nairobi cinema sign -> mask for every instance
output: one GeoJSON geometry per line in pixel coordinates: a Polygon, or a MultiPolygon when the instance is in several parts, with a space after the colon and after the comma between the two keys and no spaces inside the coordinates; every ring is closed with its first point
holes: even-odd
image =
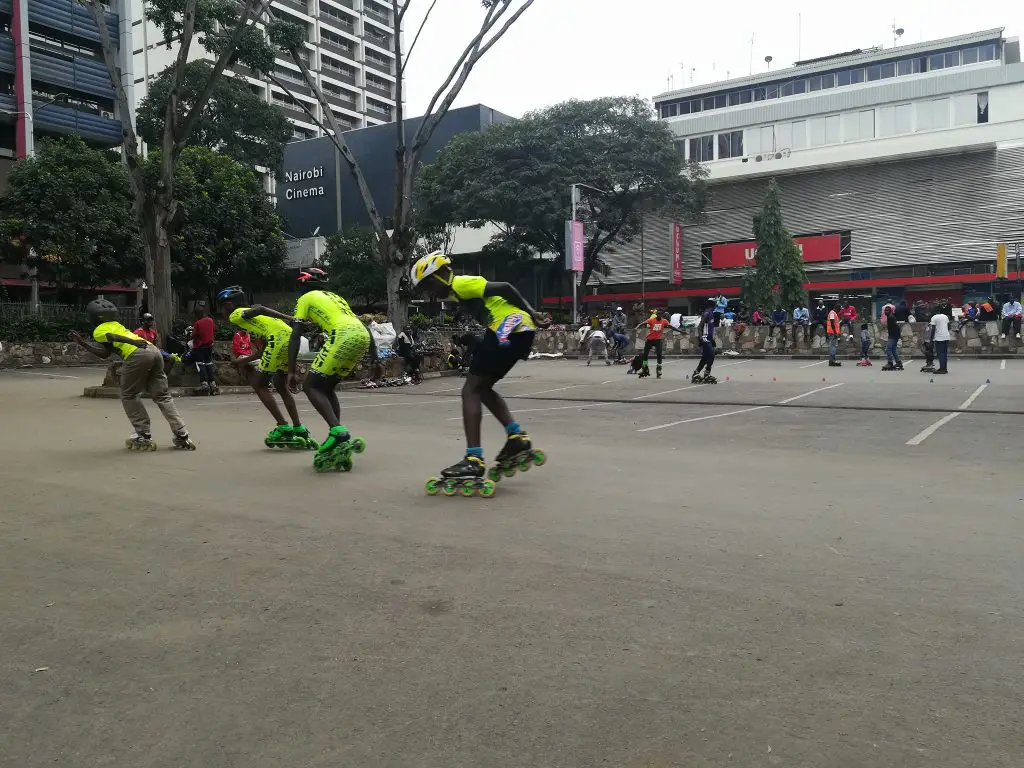
{"type": "Polygon", "coordinates": [[[322,164],[308,168],[292,171],[286,171],[284,175],[284,184],[291,185],[285,189],[284,196],[286,200],[293,200],[325,196],[324,179],[324,168],[322,164]]]}

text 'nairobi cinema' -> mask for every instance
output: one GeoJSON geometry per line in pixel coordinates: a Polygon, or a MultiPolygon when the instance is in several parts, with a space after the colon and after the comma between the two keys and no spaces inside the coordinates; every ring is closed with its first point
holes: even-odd
{"type": "Polygon", "coordinates": [[[958,300],[1003,292],[994,275],[998,242],[1009,244],[1010,280],[1016,285],[1014,243],[1024,244],[1024,75],[1019,42],[996,29],[940,40],[885,49],[858,50],[795,64],[787,69],[664,93],[654,98],[658,113],[678,138],[678,150],[707,168],[713,196],[704,222],[683,228],[681,285],[671,285],[673,254],[670,221],[647,221],[642,276],[639,240],[615,247],[604,283],[587,287],[586,302],[638,300],[642,277],[648,303],[684,308],[719,290],[734,296],[754,252],[750,225],[772,177],[780,184],[785,223],[803,252],[812,295],[838,294],[876,300],[944,296],[958,300]]]}

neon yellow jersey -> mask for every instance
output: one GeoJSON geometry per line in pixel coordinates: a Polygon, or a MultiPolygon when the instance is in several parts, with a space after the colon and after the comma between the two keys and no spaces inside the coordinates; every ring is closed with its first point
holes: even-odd
{"type": "Polygon", "coordinates": [[[518,315],[522,318],[512,332],[531,331],[536,330],[532,319],[526,311],[497,296],[484,297],[487,280],[481,276],[457,276],[452,279],[451,288],[453,296],[460,300],[482,300],[489,314],[488,327],[497,333],[505,320],[513,315],[518,315]]]}
{"type": "Polygon", "coordinates": [[[272,335],[280,339],[284,335],[290,335],[291,329],[288,323],[278,318],[261,315],[249,318],[244,318],[244,313],[251,310],[244,307],[235,309],[229,317],[230,322],[242,328],[251,334],[264,339],[269,339],[272,335]]]}
{"type": "Polygon", "coordinates": [[[121,342],[109,342],[107,338],[107,334],[113,334],[127,338],[145,341],[143,338],[130,331],[124,326],[118,322],[114,321],[99,324],[93,331],[93,337],[95,341],[104,344],[112,343],[117,352],[125,359],[126,359],[139,348],[132,345],[121,342]]]}
{"type": "Polygon", "coordinates": [[[311,321],[325,331],[329,331],[348,326],[354,323],[361,323],[357,316],[353,313],[347,301],[335,293],[317,290],[308,292],[299,298],[293,315],[296,319],[311,321]]]}

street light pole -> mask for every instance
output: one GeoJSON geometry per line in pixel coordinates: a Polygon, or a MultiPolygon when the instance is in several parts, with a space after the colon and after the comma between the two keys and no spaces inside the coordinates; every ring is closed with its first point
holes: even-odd
{"type": "MultiPolygon", "coordinates": [[[[572,291],[572,317],[571,321],[574,325],[578,319],[577,308],[577,275],[575,271],[571,269],[572,291]]],[[[578,185],[573,183],[570,188],[571,198],[571,222],[575,223],[577,219],[578,185]]]]}

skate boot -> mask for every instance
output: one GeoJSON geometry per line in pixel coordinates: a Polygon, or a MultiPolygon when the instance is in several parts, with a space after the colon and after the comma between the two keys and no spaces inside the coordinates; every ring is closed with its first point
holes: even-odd
{"type": "Polygon", "coordinates": [[[201,381],[199,387],[199,395],[209,396],[211,393],[210,384],[206,381],[201,381]]]}
{"type": "Polygon", "coordinates": [[[606,358],[605,360],[605,364],[606,366],[610,366],[612,365],[612,361],[606,358]]]}
{"type": "Polygon", "coordinates": [[[191,439],[187,432],[183,431],[174,435],[173,442],[173,446],[175,449],[193,451],[197,449],[196,444],[191,439]]]}
{"type": "Polygon", "coordinates": [[[130,450],[149,451],[154,451],[158,448],[153,441],[149,433],[135,433],[125,440],[125,447],[130,450]]]}
{"type": "Polygon", "coordinates": [[[512,477],[518,471],[528,471],[533,465],[540,466],[546,462],[546,455],[542,450],[533,449],[529,436],[524,432],[508,435],[506,443],[495,458],[495,464],[488,472],[488,478],[496,483],[503,477],[512,477]]]}
{"type": "Polygon", "coordinates": [[[841,367],[842,363],[839,361],[830,360],[828,364],[830,368],[831,367],[841,367]]]}
{"type": "Polygon", "coordinates": [[[695,384],[703,383],[704,378],[704,374],[699,372],[695,372],[690,376],[690,381],[695,384]]]}
{"type": "Polygon", "coordinates": [[[309,431],[305,426],[301,424],[292,428],[293,434],[293,442],[289,447],[297,449],[317,450],[320,446],[312,437],[309,431]]]}
{"type": "Polygon", "coordinates": [[[288,424],[279,424],[272,430],[267,435],[264,442],[267,447],[274,448],[278,448],[291,447],[294,437],[294,428],[288,424]]]}
{"type": "Polygon", "coordinates": [[[933,364],[927,364],[921,368],[919,372],[928,373],[934,373],[935,369],[933,364]]]}
{"type": "Polygon", "coordinates": [[[638,378],[645,378],[650,376],[650,372],[648,364],[645,362],[642,367],[638,374],[638,378]]]}
{"type": "Polygon", "coordinates": [[[334,471],[349,471],[353,468],[352,453],[361,453],[365,450],[366,444],[362,438],[352,437],[344,424],[331,428],[327,437],[318,449],[313,464],[316,472],[334,471]]]}
{"type": "Polygon", "coordinates": [[[432,477],[426,481],[425,490],[428,495],[436,495],[440,492],[449,497],[459,494],[468,497],[476,494],[486,498],[492,497],[496,491],[495,483],[491,480],[485,479],[486,467],[484,460],[477,456],[467,454],[462,460],[453,465],[442,470],[439,477],[432,477]]]}
{"type": "Polygon", "coordinates": [[[215,381],[210,383],[210,393],[208,394],[215,396],[220,394],[218,385],[215,381]]]}
{"type": "Polygon", "coordinates": [[[895,370],[899,371],[903,371],[904,367],[902,363],[897,363],[895,367],[895,370]]]}
{"type": "Polygon", "coordinates": [[[891,371],[896,370],[896,366],[892,363],[888,363],[879,370],[884,371],[891,371]]]}
{"type": "Polygon", "coordinates": [[[703,376],[702,383],[707,384],[717,384],[719,380],[709,373],[708,373],[703,376]]]}
{"type": "Polygon", "coordinates": [[[656,367],[656,378],[659,379],[663,376],[662,375],[663,369],[662,364],[658,363],[656,367]]]}

